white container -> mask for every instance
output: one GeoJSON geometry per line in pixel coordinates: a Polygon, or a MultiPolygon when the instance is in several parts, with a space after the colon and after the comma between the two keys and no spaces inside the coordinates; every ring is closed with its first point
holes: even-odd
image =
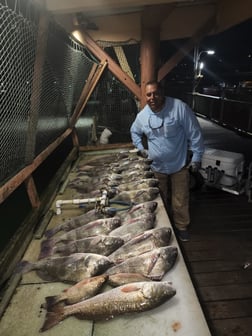
{"type": "Polygon", "coordinates": [[[203,176],[208,182],[217,183],[221,185],[227,186],[229,187],[234,185],[240,181],[242,177],[244,169],[244,155],[240,153],[231,152],[212,148],[205,149],[202,159],[201,172],[203,176]]]}

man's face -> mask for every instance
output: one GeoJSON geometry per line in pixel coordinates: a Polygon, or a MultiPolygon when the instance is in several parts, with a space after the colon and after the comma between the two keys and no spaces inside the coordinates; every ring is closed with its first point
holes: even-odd
{"type": "Polygon", "coordinates": [[[156,84],[149,84],[151,85],[147,85],[145,89],[146,101],[149,106],[153,112],[159,112],[162,108],[164,104],[165,98],[161,91],[158,88],[156,84]]]}

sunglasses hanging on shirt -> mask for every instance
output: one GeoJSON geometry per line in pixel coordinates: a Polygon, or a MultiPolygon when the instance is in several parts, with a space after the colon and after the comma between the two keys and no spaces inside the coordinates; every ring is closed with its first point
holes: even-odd
{"type": "Polygon", "coordinates": [[[164,124],[164,119],[160,117],[153,115],[151,115],[148,120],[149,127],[153,130],[156,130],[162,128],[164,124]]]}

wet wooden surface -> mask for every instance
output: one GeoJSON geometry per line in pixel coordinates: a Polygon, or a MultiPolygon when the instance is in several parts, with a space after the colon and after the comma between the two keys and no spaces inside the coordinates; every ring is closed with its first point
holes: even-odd
{"type": "MultiPolygon", "coordinates": [[[[211,331],[213,336],[248,336],[252,334],[252,209],[252,203],[248,202],[248,198],[245,194],[235,195],[217,189],[204,186],[201,190],[191,191],[191,212],[190,241],[180,244],[190,273],[211,331]]],[[[201,122],[205,138],[206,146],[244,154],[246,162],[252,161],[252,138],[245,138],[204,120],[201,122]]]]}

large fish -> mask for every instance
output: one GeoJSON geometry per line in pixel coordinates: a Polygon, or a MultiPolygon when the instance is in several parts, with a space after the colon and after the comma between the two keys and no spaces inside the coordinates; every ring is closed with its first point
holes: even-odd
{"type": "Polygon", "coordinates": [[[57,244],[50,249],[45,244],[41,250],[39,257],[39,259],[45,258],[55,254],[66,256],[75,253],[93,253],[107,256],[124,244],[124,240],[122,238],[105,235],[100,235],[98,236],[94,236],[72,241],[73,240],[67,241],[62,241],[61,243],[57,244]]]}
{"type": "Polygon", "coordinates": [[[149,282],[137,282],[117,287],[88,299],[69,306],[65,306],[61,304],[56,305],[52,307],[51,311],[47,312],[44,324],[40,330],[42,332],[47,330],[58,324],[61,321],[73,315],[81,319],[92,320],[111,319],[117,316],[130,313],[147,311],[159,306],[171,298],[176,294],[176,290],[167,282],[156,282],[153,281],[149,282]]]}
{"type": "Polygon", "coordinates": [[[60,242],[69,241],[74,241],[93,236],[102,235],[108,235],[111,231],[120,226],[122,220],[118,217],[99,219],[88,223],[77,228],[67,232],[59,236],[54,237],[54,238],[42,241],[41,246],[40,258],[42,258],[46,255],[51,255],[53,250],[54,246],[60,242]]]}
{"type": "Polygon", "coordinates": [[[117,265],[111,267],[104,273],[110,275],[120,273],[139,273],[153,280],[162,280],[163,276],[172,268],[176,260],[178,253],[177,247],[173,246],[169,246],[163,247],[156,248],[151,251],[142,254],[138,256],[132,257],[128,259],[117,265]]]}
{"type": "MultiPolygon", "coordinates": [[[[97,186],[117,186],[121,183],[123,176],[120,174],[112,173],[108,174],[104,174],[99,176],[91,177],[93,176],[85,175],[83,171],[83,173],[79,173],[74,179],[69,182],[68,187],[75,189],[80,192],[87,193],[92,191],[94,187],[97,188],[97,186]]],[[[152,175],[153,177],[153,172],[152,175]]]]}
{"type": "Polygon", "coordinates": [[[138,217],[143,214],[150,213],[154,213],[157,207],[158,203],[155,201],[149,201],[147,202],[139,203],[133,206],[128,210],[127,211],[123,211],[120,213],[120,217],[122,220],[122,222],[126,221],[129,219],[133,218],[138,217]]]}
{"type": "Polygon", "coordinates": [[[56,280],[71,283],[76,283],[86,278],[101,274],[109,267],[113,264],[108,257],[96,254],[86,253],[76,253],[69,256],[63,257],[51,257],[37,261],[38,262],[31,263],[27,261],[23,261],[18,264],[16,271],[16,273],[24,273],[36,270],[40,278],[47,281],[52,281],[56,280]]]}
{"type": "Polygon", "coordinates": [[[128,258],[136,256],[152,250],[157,247],[168,246],[171,236],[171,229],[167,227],[162,227],[148,230],[139,235],[134,237],[130,240],[117,249],[111,254],[109,256],[110,260],[116,264],[122,262],[128,258]]]}
{"type": "Polygon", "coordinates": [[[141,189],[127,191],[123,191],[121,192],[111,199],[112,203],[114,201],[122,201],[136,203],[140,203],[154,200],[158,195],[159,193],[159,188],[155,187],[151,187],[147,188],[141,189]]]}
{"type": "Polygon", "coordinates": [[[88,223],[95,220],[109,217],[109,214],[104,214],[94,209],[91,210],[79,216],[74,217],[69,219],[53,228],[46,231],[45,234],[46,237],[49,238],[61,231],[62,231],[66,232],[77,228],[78,227],[88,223]]]}
{"type": "Polygon", "coordinates": [[[144,179],[140,179],[140,180],[127,183],[123,183],[116,187],[117,191],[117,193],[124,191],[127,191],[137,189],[145,189],[151,187],[157,187],[159,183],[160,182],[156,179],[152,178],[148,178],[144,179]]]}
{"type": "Polygon", "coordinates": [[[124,242],[128,241],[134,237],[135,236],[145,231],[153,228],[155,224],[155,214],[149,213],[146,214],[139,217],[133,218],[124,223],[123,225],[115,229],[109,233],[109,235],[117,237],[121,237],[124,241],[124,242]]]}
{"type": "Polygon", "coordinates": [[[127,183],[135,181],[139,181],[140,179],[153,178],[154,174],[152,171],[145,171],[137,170],[133,170],[126,174],[124,175],[122,181],[121,179],[121,183],[127,183]]]}
{"type": "Polygon", "coordinates": [[[53,296],[49,296],[45,297],[46,303],[41,306],[49,310],[54,305],[62,301],[69,305],[73,304],[91,297],[97,294],[108,279],[108,276],[103,274],[89,278],[84,279],[72,286],[63,290],[59,295],[53,296]]]}

